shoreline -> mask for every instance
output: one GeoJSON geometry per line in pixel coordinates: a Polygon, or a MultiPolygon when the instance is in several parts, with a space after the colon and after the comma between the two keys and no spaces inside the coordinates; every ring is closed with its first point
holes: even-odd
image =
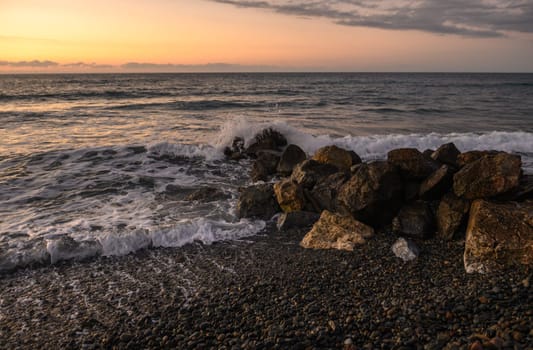
{"type": "Polygon", "coordinates": [[[0,348],[181,348],[185,349],[224,348],[343,348],[352,342],[354,349],[389,348],[415,349],[466,348],[478,339],[482,344],[495,339],[505,348],[525,349],[533,343],[533,297],[529,285],[532,273],[524,267],[489,275],[465,274],[462,257],[464,240],[448,242],[439,240],[417,241],[422,253],[417,260],[405,263],[393,255],[391,247],[397,237],[391,233],[380,232],[366,244],[355,248],[353,252],[304,249],[298,245],[307,230],[292,230],[280,232],[269,226],[263,234],[239,241],[215,243],[211,245],[190,244],[180,248],[151,249],[120,257],[99,258],[83,262],[67,262],[41,268],[22,270],[0,277],[0,348]]]}

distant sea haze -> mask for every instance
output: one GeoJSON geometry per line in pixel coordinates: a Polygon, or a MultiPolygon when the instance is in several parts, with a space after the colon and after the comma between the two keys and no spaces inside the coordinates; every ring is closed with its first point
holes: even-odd
{"type": "Polygon", "coordinates": [[[414,147],[423,150],[453,141],[461,151],[476,149],[496,149],[520,154],[526,172],[533,173],[533,74],[496,74],[318,73],[313,74],[241,73],[235,74],[0,75],[0,247],[14,262],[37,260],[48,254],[56,261],[75,255],[88,256],[92,254],[121,255],[149,246],[177,247],[196,240],[208,243],[253,235],[265,228],[265,221],[240,219],[234,215],[238,188],[250,182],[247,161],[237,163],[225,161],[222,150],[236,135],[249,140],[264,127],[274,127],[310,154],[323,145],[334,144],[356,151],[364,160],[382,159],[390,149],[401,147],[414,147]],[[223,192],[218,199],[200,206],[183,200],[189,193],[205,187],[222,188],[223,192]],[[62,250],[67,239],[86,243],[69,252],[62,250]]]}

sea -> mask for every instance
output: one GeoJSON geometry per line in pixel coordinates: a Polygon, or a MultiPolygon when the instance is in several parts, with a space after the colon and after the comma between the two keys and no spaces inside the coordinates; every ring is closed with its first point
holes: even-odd
{"type": "Polygon", "coordinates": [[[269,126],[279,131],[310,154],[322,146],[333,144],[355,151],[365,160],[383,159],[391,149],[402,147],[433,149],[444,143],[453,142],[461,151],[497,149],[521,155],[525,173],[533,173],[533,74],[319,73],[235,73],[231,74],[134,74],[0,75],[0,273],[21,267],[84,259],[95,255],[112,256],[129,254],[145,248],[172,247],[176,249],[193,241],[208,244],[219,241],[242,240],[264,232],[267,221],[236,218],[235,212],[239,187],[251,185],[249,160],[227,161],[222,150],[238,135],[249,143],[257,132],[269,126]],[[187,195],[206,187],[220,189],[224,194],[212,200],[188,200],[187,195]]]}

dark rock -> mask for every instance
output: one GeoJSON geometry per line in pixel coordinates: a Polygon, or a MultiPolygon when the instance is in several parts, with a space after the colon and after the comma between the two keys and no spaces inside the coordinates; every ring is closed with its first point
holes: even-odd
{"type": "Polygon", "coordinates": [[[194,191],[185,197],[185,200],[189,201],[193,201],[208,202],[216,201],[228,198],[229,196],[221,190],[213,187],[204,187],[194,191]]]}
{"type": "Polygon", "coordinates": [[[453,172],[449,165],[443,165],[434,172],[422,182],[420,186],[419,193],[420,198],[427,200],[439,199],[441,197],[451,189],[453,182],[453,172]]]}
{"type": "Polygon", "coordinates": [[[314,212],[302,211],[293,211],[293,212],[281,214],[278,219],[277,226],[278,230],[287,230],[293,228],[304,228],[312,226],[319,218],[320,214],[314,212]]]}
{"type": "Polygon", "coordinates": [[[415,238],[426,239],[433,235],[435,228],[435,219],[428,203],[424,201],[416,201],[401,208],[398,214],[393,221],[393,231],[415,238]]]}
{"type": "Polygon", "coordinates": [[[349,153],[352,159],[352,166],[355,165],[363,163],[361,158],[355,151],[351,150],[350,149],[349,153]]]}
{"type": "Polygon", "coordinates": [[[437,235],[441,238],[447,240],[452,240],[457,231],[461,226],[465,222],[470,205],[470,201],[457,197],[453,193],[449,193],[442,198],[439,204],[436,217],[437,219],[437,228],[438,226],[437,235]]]}
{"type": "Polygon", "coordinates": [[[520,156],[503,153],[499,153],[495,155],[488,155],[481,158],[466,165],[454,175],[453,184],[453,188],[456,195],[464,198],[471,199],[487,198],[510,191],[518,186],[521,175],[521,160],[520,156]]]}
{"type": "Polygon", "coordinates": [[[518,201],[533,200],[533,175],[523,175],[520,180],[518,186],[514,189],[502,195],[498,195],[495,199],[502,201],[518,201]]]}
{"type": "Polygon", "coordinates": [[[422,155],[427,158],[431,158],[431,156],[435,151],[431,149],[427,149],[422,152],[422,155]]]}
{"type": "Polygon", "coordinates": [[[413,241],[402,238],[398,238],[398,240],[393,244],[392,248],[391,248],[396,257],[400,258],[404,261],[411,261],[415,259],[419,256],[419,249],[413,241]]]}
{"type": "Polygon", "coordinates": [[[341,187],[348,180],[348,175],[344,172],[339,172],[319,179],[311,191],[311,194],[318,204],[320,211],[324,210],[335,211],[337,210],[337,196],[341,187]]]}
{"type": "Polygon", "coordinates": [[[247,147],[245,152],[249,155],[255,157],[258,151],[266,150],[270,150],[281,151],[281,148],[287,145],[287,140],[282,134],[275,130],[271,128],[267,128],[256,134],[254,138],[249,147],[247,147]]]}
{"type": "Polygon", "coordinates": [[[296,183],[301,184],[304,188],[311,189],[320,179],[324,177],[338,172],[337,167],[327,164],[320,163],[314,160],[307,160],[298,164],[293,170],[291,177],[296,183]]]}
{"type": "Polygon", "coordinates": [[[259,185],[255,185],[245,188],[240,188],[240,194],[237,205],[237,216],[240,218],[246,217],[247,218],[253,217],[254,218],[269,219],[276,213],[280,211],[280,208],[275,197],[273,187],[271,184],[261,184],[259,185]]]}
{"type": "Polygon", "coordinates": [[[322,213],[319,220],[315,223],[312,229],[305,235],[300,244],[303,248],[324,249],[338,249],[352,251],[355,245],[366,243],[366,239],[373,236],[374,230],[370,227],[356,220],[350,216],[345,216],[325,210],[322,213]]]}
{"type": "Polygon", "coordinates": [[[244,157],[243,153],[244,151],[244,144],[245,142],[243,138],[239,137],[235,137],[230,147],[225,147],[223,152],[225,156],[231,159],[236,160],[237,160],[244,157]]]}
{"type": "Polygon", "coordinates": [[[279,153],[272,151],[259,151],[257,154],[257,158],[252,165],[250,173],[253,182],[260,181],[267,181],[268,177],[276,173],[277,166],[280,159],[279,153]]]}
{"type": "Polygon", "coordinates": [[[293,181],[289,178],[281,180],[281,181],[274,184],[274,190],[277,201],[279,205],[284,212],[288,212],[299,211],[303,210],[305,205],[305,199],[302,186],[293,181]]]}
{"type": "Polygon", "coordinates": [[[396,214],[401,205],[403,196],[403,188],[401,179],[396,167],[391,163],[384,161],[380,161],[367,164],[361,164],[356,172],[340,189],[338,195],[338,202],[340,206],[360,220],[366,223],[377,226],[382,226],[388,224],[396,214]]]}
{"type": "Polygon", "coordinates": [[[462,153],[457,156],[457,166],[462,167],[487,155],[495,155],[503,152],[491,150],[492,151],[484,151],[472,150],[474,151],[470,151],[462,153]]]}
{"type": "Polygon", "coordinates": [[[438,168],[438,163],[423,156],[421,152],[413,148],[402,148],[390,151],[387,156],[389,162],[399,167],[403,176],[408,179],[424,179],[432,173],[438,168]]]}
{"type": "Polygon", "coordinates": [[[305,152],[298,146],[291,143],[284,151],[281,156],[281,157],[277,166],[277,170],[281,175],[289,176],[292,172],[295,166],[300,163],[306,160],[307,156],[305,152]]]}
{"type": "Polygon", "coordinates": [[[457,148],[454,143],[448,143],[440,146],[436,151],[431,154],[431,158],[441,163],[449,165],[455,167],[457,166],[457,157],[461,153],[457,148]]]}
{"type": "Polygon", "coordinates": [[[471,205],[465,245],[464,260],[465,269],[467,273],[477,272],[486,273],[521,264],[529,266],[533,265],[533,202],[511,203],[497,204],[482,200],[476,200],[471,205]]]}
{"type": "Polygon", "coordinates": [[[420,182],[412,180],[408,181],[410,180],[404,182],[404,198],[406,202],[408,202],[417,199],[419,195],[420,187],[420,182]]]}
{"type": "Polygon", "coordinates": [[[320,163],[333,165],[342,171],[348,171],[352,165],[352,154],[348,151],[344,149],[338,147],[334,145],[323,147],[316,151],[312,159],[320,163]]]}

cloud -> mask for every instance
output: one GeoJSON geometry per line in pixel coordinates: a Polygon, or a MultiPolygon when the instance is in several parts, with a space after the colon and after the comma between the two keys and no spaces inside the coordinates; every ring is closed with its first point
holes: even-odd
{"type": "Polygon", "coordinates": [[[442,34],[453,34],[477,37],[495,37],[504,36],[506,32],[516,32],[533,33],[533,1],[529,0],[386,0],[379,1],[369,0],[255,0],[209,0],[214,2],[232,5],[243,8],[251,8],[267,10],[288,15],[315,18],[325,18],[341,25],[367,27],[396,30],[417,30],[442,34]]]}
{"type": "Polygon", "coordinates": [[[182,64],[162,64],[141,62],[130,62],[119,66],[123,69],[129,71],[144,71],[167,72],[231,72],[254,71],[275,71],[280,68],[273,66],[245,65],[222,63],[213,63],[192,65],[182,64]]]}
{"type": "Polygon", "coordinates": [[[106,64],[87,63],[83,62],[76,62],[72,63],[69,63],[60,65],[63,67],[70,68],[78,68],[97,69],[102,69],[113,68],[114,66],[106,64]]]}
{"type": "Polygon", "coordinates": [[[33,60],[31,61],[0,61],[0,66],[18,67],[29,68],[44,68],[57,66],[60,64],[59,63],[52,61],[46,60],[42,61],[38,60],[33,60]]]}

